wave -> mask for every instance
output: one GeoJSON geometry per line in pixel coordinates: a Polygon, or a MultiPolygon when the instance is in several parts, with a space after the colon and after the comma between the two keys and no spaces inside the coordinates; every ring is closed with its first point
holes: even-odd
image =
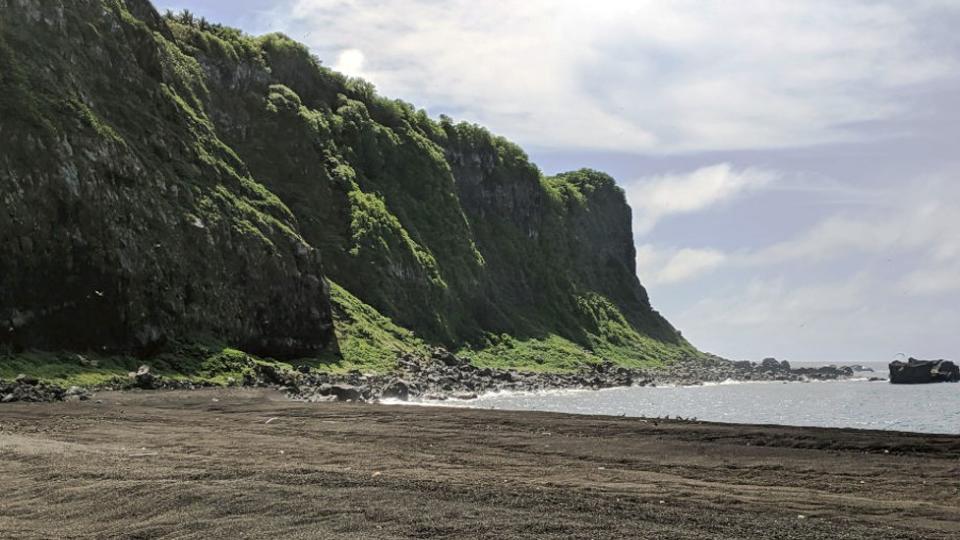
{"type": "Polygon", "coordinates": [[[704,382],[693,384],[672,384],[623,386],[598,389],[586,388],[562,388],[535,390],[495,390],[482,393],[472,398],[462,398],[448,397],[444,399],[429,399],[421,397],[411,399],[407,401],[391,398],[379,400],[381,404],[395,405],[434,406],[440,407],[447,406],[471,406],[496,398],[559,396],[589,393],[602,393],[623,391],[627,389],[647,389],[651,390],[684,388],[689,389],[723,386],[748,385],[807,384],[850,382],[869,382],[869,377],[852,377],[852,378],[829,380],[820,380],[810,379],[802,381],[751,381],[732,379],[704,382]]]}

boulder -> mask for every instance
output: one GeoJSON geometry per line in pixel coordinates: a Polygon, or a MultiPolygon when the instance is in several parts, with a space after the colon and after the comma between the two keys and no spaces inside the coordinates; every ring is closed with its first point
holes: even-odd
{"type": "Polygon", "coordinates": [[[150,389],[154,388],[158,378],[151,373],[151,368],[147,365],[141,365],[136,372],[132,372],[128,375],[133,385],[134,386],[139,388],[150,389]]]}
{"type": "Polygon", "coordinates": [[[452,367],[460,366],[465,363],[464,361],[445,349],[441,348],[436,348],[432,353],[432,357],[442,362],[446,365],[452,367]]]}
{"type": "Polygon", "coordinates": [[[254,370],[261,380],[268,384],[283,385],[287,382],[287,379],[275,366],[267,364],[255,364],[254,370]]]}
{"type": "Polygon", "coordinates": [[[942,360],[924,360],[909,358],[907,362],[896,361],[889,363],[890,382],[894,384],[917,384],[941,382],[960,382],[960,367],[950,361],[942,360]]]}
{"type": "Polygon", "coordinates": [[[64,399],[83,400],[88,400],[90,397],[90,393],[85,389],[78,386],[72,386],[68,388],[64,394],[64,399]]]}
{"type": "Polygon", "coordinates": [[[347,384],[336,384],[330,386],[329,393],[337,398],[338,401],[361,401],[363,398],[363,392],[361,387],[347,384]]]}
{"type": "Polygon", "coordinates": [[[20,373],[14,380],[18,384],[33,386],[36,386],[40,381],[35,377],[20,373]]]}
{"type": "Polygon", "coordinates": [[[767,370],[777,370],[781,369],[781,363],[773,357],[769,357],[764,359],[763,359],[760,365],[761,368],[767,370]]]}
{"type": "Polygon", "coordinates": [[[381,394],[382,398],[387,399],[398,399],[404,401],[408,401],[410,394],[410,384],[402,379],[396,378],[389,381],[383,388],[381,394]]]}

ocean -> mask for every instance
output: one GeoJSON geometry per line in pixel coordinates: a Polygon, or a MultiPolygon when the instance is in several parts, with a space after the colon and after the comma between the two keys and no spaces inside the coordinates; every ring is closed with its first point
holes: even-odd
{"type": "MultiPolygon", "coordinates": [[[[599,390],[561,390],[531,393],[524,392],[487,394],[473,400],[440,402],[436,405],[508,410],[530,410],[635,417],[683,417],[715,422],[851,428],[954,434],[960,434],[960,383],[947,383],[916,385],[893,385],[886,382],[869,382],[864,378],[854,380],[798,383],[768,382],[736,382],[678,387],[627,387],[599,390]]],[[[878,369],[876,375],[886,377],[887,373],[878,369]]]]}

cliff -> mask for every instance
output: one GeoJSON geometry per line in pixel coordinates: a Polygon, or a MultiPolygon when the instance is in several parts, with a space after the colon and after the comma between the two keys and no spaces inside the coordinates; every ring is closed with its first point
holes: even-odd
{"type": "Polygon", "coordinates": [[[144,0],[80,0],[68,2],[0,0],[0,225],[0,344],[11,350],[67,350],[149,354],[188,342],[217,342],[260,355],[282,358],[334,358],[341,352],[355,363],[386,361],[406,344],[431,343],[468,351],[491,362],[542,363],[571,354],[587,362],[605,358],[626,364],[679,359],[697,352],[652,307],[635,274],[629,209],[621,189],[605,174],[587,169],[546,178],[519,147],[474,125],[432,119],[409,104],[378,96],[370,84],[328,70],[301,45],[278,33],[257,38],[186,16],[162,17],[144,0]]]}

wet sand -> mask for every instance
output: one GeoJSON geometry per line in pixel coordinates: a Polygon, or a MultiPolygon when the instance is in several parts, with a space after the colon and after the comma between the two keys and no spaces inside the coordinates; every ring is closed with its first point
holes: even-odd
{"type": "Polygon", "coordinates": [[[0,538],[698,538],[856,538],[960,539],[960,436],[769,426],[733,425],[540,413],[334,403],[299,404],[263,390],[208,390],[101,394],[102,401],[0,404],[0,538]]]}

